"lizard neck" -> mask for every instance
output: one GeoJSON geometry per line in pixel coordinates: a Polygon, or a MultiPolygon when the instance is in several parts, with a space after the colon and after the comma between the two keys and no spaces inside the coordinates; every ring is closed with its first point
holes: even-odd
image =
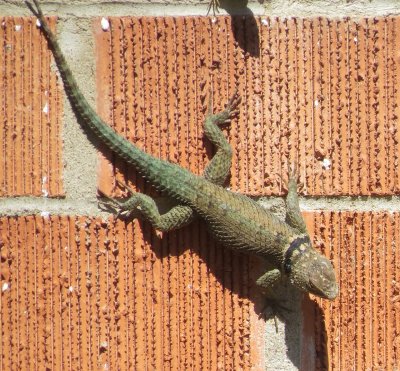
{"type": "Polygon", "coordinates": [[[305,234],[295,237],[289,244],[284,251],[283,256],[282,271],[287,275],[291,273],[293,264],[297,261],[302,254],[308,250],[308,248],[311,244],[309,236],[305,234]]]}

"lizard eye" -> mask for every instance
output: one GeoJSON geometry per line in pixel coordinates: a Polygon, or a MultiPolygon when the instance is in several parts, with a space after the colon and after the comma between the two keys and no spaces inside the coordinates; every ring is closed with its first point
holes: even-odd
{"type": "Polygon", "coordinates": [[[313,274],[310,278],[309,282],[310,288],[310,292],[317,296],[325,298],[327,297],[326,293],[326,289],[324,289],[323,285],[320,284],[323,283],[323,278],[321,278],[321,276],[313,274]]]}

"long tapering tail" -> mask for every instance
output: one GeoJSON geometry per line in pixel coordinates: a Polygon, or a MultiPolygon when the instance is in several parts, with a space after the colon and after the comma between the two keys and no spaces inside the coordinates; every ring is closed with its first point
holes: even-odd
{"type": "Polygon", "coordinates": [[[64,84],[64,88],[77,118],[84,130],[89,130],[116,154],[128,162],[135,166],[137,170],[157,188],[178,199],[185,202],[189,201],[192,187],[190,184],[194,175],[175,165],[165,161],[156,158],[144,152],[120,135],[115,132],[111,127],[102,120],[89,104],[84,96],[81,92],[77,83],[60,48],[55,35],[51,30],[41,9],[37,0],[32,0],[35,7],[28,1],[24,1],[33,14],[39,19],[42,32],[47,40],[55,60],[64,84]]]}

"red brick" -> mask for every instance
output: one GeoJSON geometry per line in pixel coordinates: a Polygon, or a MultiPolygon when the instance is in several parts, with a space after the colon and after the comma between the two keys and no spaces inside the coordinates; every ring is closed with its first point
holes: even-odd
{"type": "MultiPolygon", "coordinates": [[[[397,126],[398,106],[398,18],[367,19],[363,21],[314,19],[310,20],[257,19],[259,40],[249,18],[220,17],[215,24],[208,18],[111,18],[112,34],[101,31],[96,22],[100,113],[120,132],[150,152],[200,174],[213,150],[202,139],[202,124],[212,86],[215,109],[219,109],[237,85],[243,97],[240,117],[226,131],[235,151],[231,182],[233,190],[254,194],[282,194],[288,162],[297,160],[305,186],[304,192],[310,195],[359,195],[399,193],[398,163],[399,145],[397,126]],[[322,170],[322,159],[331,158],[332,170],[322,170]]],[[[125,224],[120,221],[73,217],[27,217],[0,218],[1,258],[0,353],[1,367],[94,369],[99,366],[158,369],[162,364],[179,369],[247,369],[263,365],[263,328],[254,307],[260,303],[259,291],[252,286],[256,275],[252,260],[215,247],[200,224],[158,239],[147,224],[125,224]],[[87,271],[92,273],[89,286],[87,271]]],[[[340,284],[340,296],[333,303],[316,299],[304,300],[304,340],[303,364],[316,363],[316,369],[392,369],[399,365],[399,258],[398,247],[399,213],[322,212],[305,214],[315,243],[335,264],[340,284]]],[[[0,75],[2,111],[7,123],[0,133],[4,159],[0,164],[3,194],[9,196],[24,194],[41,195],[43,178],[48,175],[50,195],[61,194],[59,131],[60,98],[53,74],[49,74],[50,55],[31,20],[21,19],[23,38],[14,30],[20,19],[5,19],[6,27],[0,30],[4,45],[18,45],[1,49],[6,68],[0,75]],[[49,95],[51,121],[42,111],[46,90],[54,93],[49,95]],[[21,52],[30,53],[31,58],[21,58],[21,52]]],[[[130,167],[110,159],[139,189],[145,186],[130,167]]],[[[111,178],[104,161],[99,182],[102,189],[110,190],[111,178]]]]}
{"type": "MultiPolygon", "coordinates": [[[[61,125],[62,99],[55,72],[50,69],[51,54],[43,37],[40,36],[40,30],[36,27],[34,18],[4,17],[0,19],[0,42],[3,46],[0,50],[0,58],[2,65],[0,72],[0,114],[2,122],[0,133],[1,152],[0,159],[0,196],[21,196],[25,195],[44,196],[63,196],[63,188],[61,180],[61,125]]],[[[55,18],[51,18],[50,22],[53,29],[55,24],[55,18]]]]}
{"type": "Polygon", "coordinates": [[[86,217],[53,217],[47,218],[29,216],[25,217],[4,217],[0,219],[1,259],[0,272],[8,272],[1,280],[2,291],[0,298],[0,330],[1,335],[0,360],[3,368],[37,369],[96,369],[107,364],[110,369],[214,369],[221,368],[229,370],[248,369],[263,370],[264,324],[254,309],[254,305],[260,305],[260,295],[253,287],[255,266],[248,256],[240,256],[216,247],[214,242],[208,238],[203,227],[197,224],[190,228],[166,235],[160,240],[147,224],[132,223],[126,224],[122,221],[94,219],[86,217]]]}
{"type": "MultiPolygon", "coordinates": [[[[102,31],[98,20],[95,25],[98,61],[99,113],[118,131],[142,148],[156,156],[178,163],[200,175],[213,152],[210,142],[203,140],[203,121],[208,108],[209,94],[213,92],[214,110],[220,110],[237,87],[243,98],[239,118],[225,129],[234,150],[230,184],[233,190],[255,195],[283,194],[289,163],[298,162],[305,187],[303,192],[309,195],[354,195],[391,194],[399,192],[399,136],[397,125],[399,93],[396,88],[400,60],[397,50],[399,39],[399,18],[382,18],[361,20],[293,19],[246,18],[240,17],[218,17],[216,22],[206,17],[158,17],[111,18],[111,32],[102,31]],[[331,169],[323,169],[323,159],[331,161],[331,169]]],[[[114,166],[141,189],[142,183],[136,177],[134,171],[118,160],[111,158],[114,166]]],[[[101,169],[100,186],[104,191],[110,188],[110,170],[106,161],[101,169]]]]}
{"type": "MultiPolygon", "coordinates": [[[[142,224],[82,217],[54,217],[49,218],[33,217],[3,217],[0,222],[2,289],[0,305],[2,342],[0,359],[6,370],[12,363],[24,370],[33,366],[55,368],[68,365],[72,368],[94,369],[96,364],[141,369],[146,366],[157,370],[161,365],[177,368],[214,369],[218,367],[229,369],[263,368],[264,328],[258,314],[262,300],[254,282],[259,273],[251,260],[216,247],[199,224],[158,238],[147,223],[142,224]]],[[[400,318],[398,231],[400,226],[400,213],[315,212],[306,214],[307,223],[315,246],[333,261],[340,286],[340,296],[333,302],[305,297],[303,306],[304,324],[303,364],[315,364],[317,369],[391,369],[398,365],[400,318]]]]}
{"type": "Polygon", "coordinates": [[[337,271],[340,288],[340,296],[333,302],[316,299],[306,300],[304,304],[304,321],[306,325],[305,331],[313,333],[316,341],[310,348],[316,350],[316,369],[347,370],[366,370],[370,369],[383,370],[396,369],[399,365],[400,299],[400,255],[398,247],[399,243],[400,213],[348,212],[321,212],[307,215],[310,232],[314,237],[314,242],[333,262],[337,271]]]}

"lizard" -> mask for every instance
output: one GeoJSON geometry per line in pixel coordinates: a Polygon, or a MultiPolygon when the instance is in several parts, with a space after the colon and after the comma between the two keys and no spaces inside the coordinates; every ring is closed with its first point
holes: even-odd
{"type": "Polygon", "coordinates": [[[176,164],[151,156],[117,133],[105,122],[101,119],[82,94],[62,52],[55,35],[51,30],[37,0],[24,1],[38,21],[38,25],[49,45],[61,76],[66,94],[75,113],[77,120],[85,132],[90,132],[116,154],[136,168],[139,173],[161,193],[174,201],[174,205],[164,213],[160,214],[155,201],[144,193],[132,193],[126,201],[114,200],[106,202],[118,216],[126,217],[140,213],[141,218],[150,222],[155,229],[165,232],[185,226],[198,217],[204,220],[211,234],[224,246],[236,251],[258,255],[268,261],[271,267],[256,280],[256,284],[265,289],[271,289],[278,281],[285,280],[302,291],[327,299],[332,300],[338,295],[338,287],[332,263],[312,246],[311,240],[300,210],[297,189],[297,171],[290,172],[286,200],[286,218],[282,220],[253,199],[242,194],[233,192],[222,187],[230,171],[232,159],[232,149],[220,128],[222,124],[230,122],[239,112],[240,96],[235,92],[223,111],[213,114],[210,108],[204,123],[204,133],[216,148],[216,152],[206,167],[202,175],[196,175],[176,164]]]}

